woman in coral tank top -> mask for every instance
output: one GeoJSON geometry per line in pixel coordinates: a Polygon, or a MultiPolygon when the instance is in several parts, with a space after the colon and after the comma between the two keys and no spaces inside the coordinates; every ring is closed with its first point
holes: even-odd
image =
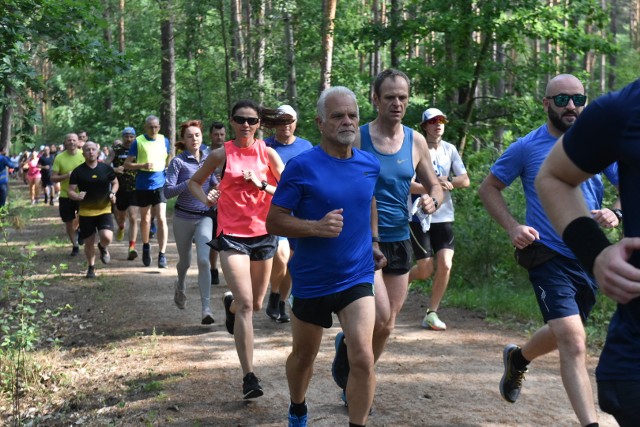
{"type": "Polygon", "coordinates": [[[272,197],[284,166],[278,154],[261,140],[255,138],[255,133],[262,124],[273,124],[279,121],[291,121],[291,117],[285,118],[273,110],[266,110],[249,100],[242,100],[235,104],[231,112],[231,125],[236,139],[225,142],[223,146],[211,152],[200,169],[194,174],[189,183],[189,189],[199,200],[208,205],[218,204],[218,221],[216,237],[210,244],[220,252],[220,259],[224,277],[231,292],[224,293],[223,303],[225,308],[227,332],[234,335],[236,348],[243,372],[243,399],[261,397],[263,391],[253,371],[253,312],[261,310],[262,304],[268,285],[273,259],[277,246],[277,237],[267,234],[265,223],[272,197]],[[205,195],[202,186],[217,167],[222,167],[222,176],[218,188],[205,195]]]}

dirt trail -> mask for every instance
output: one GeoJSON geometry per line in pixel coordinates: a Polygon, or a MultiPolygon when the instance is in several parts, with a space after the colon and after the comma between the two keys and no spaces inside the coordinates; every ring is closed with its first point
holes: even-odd
{"type": "MultiPolygon", "coordinates": [[[[112,264],[107,267],[98,264],[97,280],[84,279],[85,257],[70,258],[68,245],[38,251],[37,263],[42,269],[59,262],[69,262],[65,278],[46,290],[47,306],[55,307],[68,302],[74,309],[49,326],[64,340],[62,349],[44,354],[53,372],[66,375],[64,386],[52,390],[50,400],[33,403],[43,417],[38,425],[64,425],[257,426],[285,426],[288,396],[284,365],[290,346],[290,325],[273,323],[263,312],[255,314],[255,369],[266,395],[253,401],[241,400],[241,372],[232,337],[225,331],[221,295],[228,289],[224,284],[213,287],[212,306],[216,323],[210,326],[200,326],[200,306],[194,266],[190,269],[187,310],[177,310],[172,301],[177,257],[171,240],[168,251],[169,270],[158,270],[155,266],[157,247],[153,245],[154,262],[150,268],[143,267],[140,260],[126,262],[126,242],[116,242],[111,246],[112,264]]],[[[491,325],[474,313],[463,310],[442,308],[440,314],[450,328],[445,332],[428,331],[419,326],[428,297],[411,293],[377,370],[378,384],[370,426],[579,426],[561,384],[557,352],[532,363],[517,405],[501,400],[498,385],[502,372],[502,347],[509,342],[522,343],[525,337],[521,332],[491,325]]],[[[333,338],[338,331],[337,322],[325,334],[307,399],[309,406],[309,424],[313,426],[347,425],[347,410],[341,404],[339,392],[331,377],[330,368],[333,355],[333,338]]],[[[10,238],[15,243],[45,241],[50,237],[64,238],[56,208],[44,207],[42,216],[20,232],[12,231],[10,238]]],[[[613,418],[601,412],[600,426],[616,426],[613,418]]],[[[598,358],[590,356],[589,365],[595,392],[593,373],[598,358]]],[[[11,413],[7,402],[0,401],[0,413],[11,413]]]]}

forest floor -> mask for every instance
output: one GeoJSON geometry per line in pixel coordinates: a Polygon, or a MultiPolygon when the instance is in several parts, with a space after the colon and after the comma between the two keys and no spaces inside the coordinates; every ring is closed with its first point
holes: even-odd
{"type": "MultiPolygon", "coordinates": [[[[156,266],[157,245],[152,240],[153,266],[145,268],[140,260],[126,261],[127,242],[114,242],[110,248],[113,262],[105,267],[98,262],[96,279],[85,279],[86,263],[83,255],[69,258],[70,246],[44,242],[64,242],[64,232],[55,207],[43,206],[39,215],[20,230],[9,229],[8,241],[17,251],[33,243],[37,271],[43,277],[51,266],[66,262],[69,268],[59,276],[50,276],[51,286],[44,289],[46,309],[68,305],[72,307],[46,325],[45,334],[62,342],[57,347],[42,349],[32,355],[41,362],[43,391],[34,390],[21,398],[21,412],[28,415],[25,425],[54,426],[84,425],[89,426],[285,426],[289,399],[284,367],[290,348],[290,324],[276,324],[262,311],[254,314],[255,340],[254,365],[266,394],[248,402],[241,398],[242,376],[232,337],[225,330],[221,295],[228,289],[223,281],[211,291],[215,324],[207,326],[200,325],[200,305],[195,263],[189,273],[186,310],[178,310],[172,301],[177,257],[171,236],[168,251],[169,269],[159,270],[156,266]]],[[[503,373],[502,350],[506,343],[522,343],[526,338],[522,328],[491,324],[475,312],[445,307],[439,312],[449,329],[443,333],[423,329],[420,324],[429,297],[412,291],[399,317],[396,328],[377,367],[377,390],[369,426],[579,426],[562,385],[557,351],[531,363],[519,401],[513,405],[502,400],[497,386],[503,373]]],[[[333,328],[326,330],[307,397],[310,426],[347,425],[348,418],[330,370],[334,352],[333,340],[339,328],[336,317],[333,328]]],[[[11,402],[0,398],[0,424],[11,425],[11,402]]],[[[587,359],[595,396],[594,371],[598,355],[593,354],[587,359]]],[[[600,412],[600,426],[616,426],[612,417],[600,412]]]]}

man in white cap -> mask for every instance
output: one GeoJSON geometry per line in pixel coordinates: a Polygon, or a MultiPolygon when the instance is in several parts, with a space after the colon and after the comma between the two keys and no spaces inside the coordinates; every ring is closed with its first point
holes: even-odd
{"type": "MultiPolygon", "coordinates": [[[[279,323],[286,323],[290,321],[290,316],[286,313],[285,302],[291,288],[291,278],[287,268],[287,264],[292,255],[294,247],[286,237],[279,237],[277,253],[274,257],[270,279],[271,289],[266,310],[267,316],[279,323]]],[[[287,104],[279,106],[276,111],[282,115],[289,115],[295,120],[289,124],[275,126],[275,134],[265,139],[265,143],[276,151],[285,165],[292,158],[313,147],[310,141],[294,135],[297,123],[297,114],[294,108],[287,104]]]]}
{"type": "MultiPolygon", "coordinates": [[[[438,210],[430,216],[430,229],[425,231],[422,227],[418,218],[414,215],[410,224],[412,245],[416,263],[409,272],[409,282],[416,280],[427,280],[435,272],[429,306],[421,326],[434,330],[445,330],[447,325],[438,318],[437,311],[448,286],[454,252],[454,237],[453,232],[454,210],[451,195],[451,191],[455,188],[465,188],[469,186],[470,182],[467,171],[457,150],[454,145],[442,140],[443,135],[447,121],[446,115],[436,108],[430,108],[424,111],[420,126],[425,134],[434,170],[444,193],[444,199],[438,210]],[[436,261],[434,267],[434,253],[436,261]]],[[[412,200],[427,192],[417,178],[411,185],[412,200]]]]}

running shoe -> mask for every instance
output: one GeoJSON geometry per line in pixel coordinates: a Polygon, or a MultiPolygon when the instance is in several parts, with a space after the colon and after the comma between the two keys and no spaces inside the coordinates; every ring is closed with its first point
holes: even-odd
{"type": "Polygon", "coordinates": [[[96,276],[95,270],[95,266],[89,266],[86,274],[86,278],[95,278],[96,276]]]}
{"type": "Polygon", "coordinates": [[[116,234],[116,240],[118,241],[122,241],[124,238],[124,231],[125,233],[124,227],[120,228],[119,226],[117,233],[116,234]]]}
{"type": "Polygon", "coordinates": [[[263,395],[263,390],[259,383],[259,379],[255,376],[253,372],[249,372],[243,379],[243,399],[250,399],[259,397],[263,395]]]}
{"type": "Polygon", "coordinates": [[[100,254],[100,258],[103,264],[109,264],[111,259],[110,254],[107,248],[103,247],[102,247],[100,243],[97,244],[100,254]]]}
{"type": "Polygon", "coordinates": [[[74,257],[78,255],[79,253],[79,247],[77,246],[73,246],[72,251],[70,255],[70,256],[74,257]]]}
{"type": "Polygon", "coordinates": [[[160,268],[164,269],[168,268],[168,265],[165,254],[163,253],[159,253],[158,260],[158,268],[160,268]]]}
{"type": "Polygon", "coordinates": [[[176,288],[174,294],[174,302],[177,307],[182,310],[185,309],[186,305],[187,298],[185,292],[178,290],[176,286],[176,288]]]}
{"type": "Polygon", "coordinates": [[[130,248],[128,252],[128,255],[127,260],[131,261],[137,258],[138,254],[136,250],[132,248],[130,248]]]}
{"type": "Polygon", "coordinates": [[[204,325],[209,325],[214,323],[215,321],[212,314],[211,309],[207,308],[202,311],[202,319],[201,323],[204,325]]]}
{"type": "Polygon", "coordinates": [[[332,364],[332,376],[337,385],[342,389],[346,389],[350,369],[349,366],[345,337],[343,332],[339,332],[336,336],[335,343],[336,354],[332,364]]]}
{"type": "Polygon", "coordinates": [[[157,230],[155,219],[152,219],[151,221],[149,234],[149,238],[151,239],[155,237],[157,230]]]}
{"type": "Polygon", "coordinates": [[[273,320],[277,321],[280,313],[279,312],[278,304],[280,299],[280,294],[271,292],[269,295],[266,311],[266,315],[273,320]]]}
{"type": "Polygon", "coordinates": [[[213,269],[211,269],[211,285],[219,285],[220,283],[219,277],[219,273],[217,268],[213,269]]]}
{"type": "Polygon", "coordinates": [[[522,382],[525,378],[525,373],[528,371],[526,367],[522,370],[518,370],[514,365],[512,361],[512,353],[519,348],[516,344],[508,344],[503,351],[504,372],[500,382],[500,393],[505,400],[511,403],[515,403],[519,396],[522,386],[522,382]]]}
{"type": "Polygon", "coordinates": [[[307,425],[308,415],[306,414],[299,416],[296,415],[291,412],[291,405],[289,406],[288,419],[288,426],[291,427],[307,427],[307,425]]]}
{"type": "Polygon", "coordinates": [[[231,292],[228,291],[223,294],[223,303],[225,310],[225,325],[228,332],[232,335],[234,334],[235,314],[231,313],[230,308],[232,302],[233,302],[234,298],[231,292]]]}
{"type": "Polygon", "coordinates": [[[440,320],[436,312],[434,311],[428,311],[424,318],[422,322],[423,327],[438,331],[442,331],[446,330],[446,324],[440,320]]]}
{"type": "Polygon", "coordinates": [[[150,246],[147,242],[147,244],[143,244],[143,252],[142,259],[144,266],[150,266],[151,262],[150,246]]]}
{"type": "Polygon", "coordinates": [[[287,323],[291,321],[290,317],[286,312],[286,305],[285,301],[280,300],[278,303],[278,307],[279,315],[276,321],[280,323],[287,323]]]}

